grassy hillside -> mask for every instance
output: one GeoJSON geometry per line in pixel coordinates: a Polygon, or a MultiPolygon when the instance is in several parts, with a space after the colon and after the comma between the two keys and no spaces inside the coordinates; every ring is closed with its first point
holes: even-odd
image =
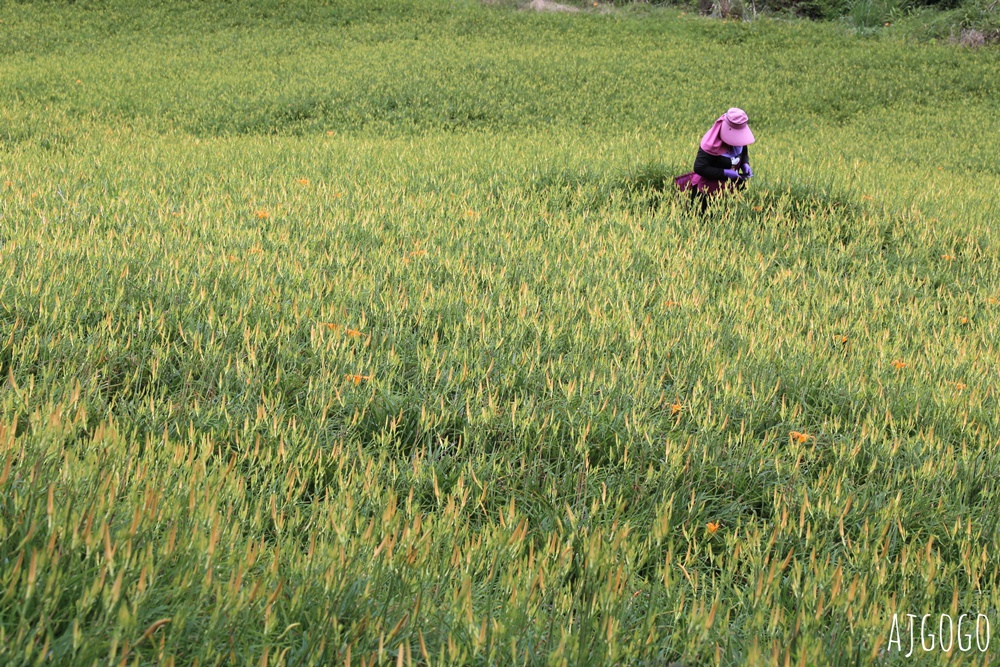
{"type": "MultiPolygon", "coordinates": [[[[468,2],[57,2],[0,5],[0,589],[0,661],[4,664],[725,664],[895,664],[887,648],[892,614],[984,613],[998,627],[1000,419],[996,409],[1000,330],[1000,201],[996,198],[1000,53],[857,37],[834,25],[787,22],[722,23],[666,10],[546,16],[468,2]],[[689,169],[702,132],[730,105],[747,109],[756,135],[751,188],[699,218],[670,187],[671,177],[689,169]]],[[[949,664],[982,664],[988,653],[955,651],[949,664]]]]}

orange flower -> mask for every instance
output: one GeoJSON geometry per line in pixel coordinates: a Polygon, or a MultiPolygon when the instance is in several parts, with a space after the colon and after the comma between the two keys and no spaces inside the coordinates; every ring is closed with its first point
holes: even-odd
{"type": "Polygon", "coordinates": [[[343,331],[344,334],[350,337],[359,337],[363,335],[361,331],[349,328],[341,324],[328,322],[320,322],[321,325],[332,331],[343,331]]]}
{"type": "Polygon", "coordinates": [[[997,298],[993,297],[988,297],[987,302],[991,305],[996,305],[1000,302],[997,298]]]}
{"type": "Polygon", "coordinates": [[[408,253],[403,259],[404,264],[408,264],[412,258],[417,257],[421,257],[427,255],[426,250],[418,249],[408,253]]]}
{"type": "Polygon", "coordinates": [[[892,362],[892,367],[897,370],[903,369],[909,365],[901,359],[897,359],[892,362]]]}
{"type": "Polygon", "coordinates": [[[792,431],[788,434],[792,440],[799,443],[804,443],[808,441],[812,436],[808,435],[809,434],[802,432],[792,431]]]}
{"type": "Polygon", "coordinates": [[[950,382],[956,389],[960,391],[966,389],[967,385],[961,382],[950,382]]]}
{"type": "Polygon", "coordinates": [[[679,302],[673,300],[669,300],[664,303],[665,307],[669,308],[677,306],[681,305],[680,304],[679,302]]]}
{"type": "Polygon", "coordinates": [[[863,195],[862,198],[863,200],[868,201],[872,201],[873,199],[873,197],[869,195],[863,195]]]}
{"type": "Polygon", "coordinates": [[[335,199],[336,198],[340,198],[344,195],[342,194],[344,193],[338,192],[334,194],[335,199]]]}
{"type": "Polygon", "coordinates": [[[310,181],[306,178],[300,178],[296,181],[301,185],[309,185],[310,181]]]}
{"type": "Polygon", "coordinates": [[[834,337],[836,341],[842,344],[846,344],[848,341],[848,337],[845,335],[838,335],[834,337]]]}
{"type": "Polygon", "coordinates": [[[941,258],[947,261],[952,261],[956,259],[955,255],[951,255],[946,253],[941,256],[941,258]]]}
{"type": "Polygon", "coordinates": [[[233,262],[237,261],[237,257],[231,254],[229,254],[225,257],[229,260],[227,261],[233,262]]]}
{"type": "Polygon", "coordinates": [[[720,522],[710,522],[706,524],[706,529],[709,534],[715,534],[720,526],[720,522]]]}
{"type": "Polygon", "coordinates": [[[670,405],[671,411],[671,415],[675,415],[683,410],[683,406],[680,402],[676,402],[670,405]]]}
{"type": "Polygon", "coordinates": [[[758,212],[762,211],[763,207],[761,206],[752,206],[753,210],[758,212]]]}
{"type": "Polygon", "coordinates": [[[371,375],[350,374],[345,375],[345,379],[352,381],[356,385],[360,384],[363,381],[367,381],[371,379],[371,375]]]}
{"type": "Polygon", "coordinates": [[[331,130],[326,132],[327,136],[332,136],[336,133],[335,132],[331,130]]]}
{"type": "Polygon", "coordinates": [[[965,325],[969,324],[969,320],[970,321],[968,317],[960,317],[959,319],[959,323],[963,325],[965,325]]]}
{"type": "Polygon", "coordinates": [[[255,217],[259,219],[270,219],[270,213],[265,209],[259,209],[254,212],[255,217]]]}

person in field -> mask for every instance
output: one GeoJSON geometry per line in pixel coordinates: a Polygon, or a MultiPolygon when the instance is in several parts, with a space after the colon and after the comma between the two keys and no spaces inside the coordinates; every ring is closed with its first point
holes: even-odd
{"type": "Polygon", "coordinates": [[[690,191],[692,198],[700,198],[703,212],[707,206],[709,196],[744,187],[746,182],[753,175],[749,161],[748,146],[756,141],[749,127],[747,114],[740,108],[730,108],[726,113],[719,117],[703,137],[694,164],[694,171],[677,177],[674,182],[681,191],[690,191]]]}

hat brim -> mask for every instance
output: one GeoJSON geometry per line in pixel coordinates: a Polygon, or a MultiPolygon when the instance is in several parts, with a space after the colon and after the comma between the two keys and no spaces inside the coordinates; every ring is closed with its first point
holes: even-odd
{"type": "Polygon", "coordinates": [[[730,127],[728,123],[723,122],[720,133],[722,140],[726,143],[732,146],[745,146],[755,143],[755,138],[748,125],[738,129],[730,127]]]}

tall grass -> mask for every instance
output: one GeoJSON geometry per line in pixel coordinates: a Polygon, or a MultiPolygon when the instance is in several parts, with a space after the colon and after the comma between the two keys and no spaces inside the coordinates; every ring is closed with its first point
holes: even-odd
{"type": "MultiPolygon", "coordinates": [[[[6,664],[772,664],[891,664],[899,655],[886,652],[891,614],[983,612],[997,620],[997,489],[1000,437],[996,400],[1000,298],[995,156],[1000,139],[986,121],[997,100],[997,53],[856,39],[835,26],[772,22],[725,24],[666,12],[542,17],[467,3],[261,3],[7,4],[0,9],[0,273],[0,658],[6,664]],[[759,138],[752,154],[756,177],[747,191],[699,217],[669,183],[690,165],[699,136],[722,109],[746,107],[759,138]]],[[[951,660],[980,665],[990,654],[955,652],[951,660]]]]}

